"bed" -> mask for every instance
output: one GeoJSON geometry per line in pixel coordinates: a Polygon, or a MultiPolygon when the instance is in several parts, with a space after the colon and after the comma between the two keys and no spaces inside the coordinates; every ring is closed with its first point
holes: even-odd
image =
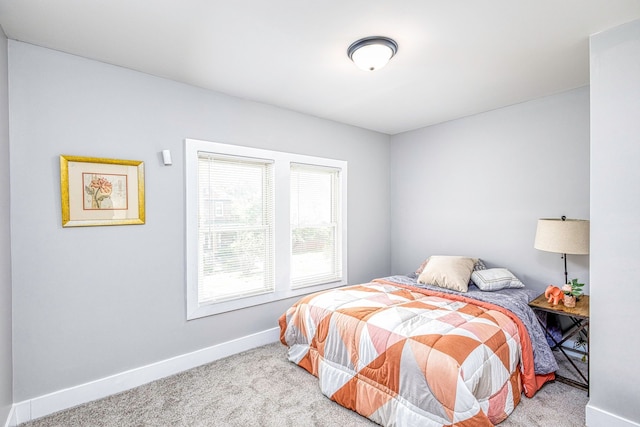
{"type": "MultiPolygon", "coordinates": [[[[541,328],[528,304],[538,293],[527,289],[514,275],[506,287],[491,280],[496,269],[487,269],[480,260],[469,257],[462,276],[448,282],[451,271],[438,264],[440,257],[430,257],[415,273],[378,279],[361,285],[343,287],[308,295],[294,304],[279,319],[281,342],[288,347],[288,359],[318,377],[321,392],[336,402],[384,426],[491,426],[503,421],[519,403],[522,393],[531,398],[545,382],[553,379],[557,365],[541,328]],[[436,277],[426,277],[425,272],[436,269],[436,277]],[[487,282],[477,278],[483,274],[490,278],[487,282]]],[[[442,257],[450,262],[455,257],[442,257]]]]}

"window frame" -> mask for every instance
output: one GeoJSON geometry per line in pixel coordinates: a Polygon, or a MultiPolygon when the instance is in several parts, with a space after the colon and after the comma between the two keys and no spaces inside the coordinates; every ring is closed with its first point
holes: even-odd
{"type": "Polygon", "coordinates": [[[192,139],[185,139],[185,219],[186,229],[185,246],[187,320],[194,319],[263,304],[346,285],[348,276],[347,265],[347,161],[271,150],[192,139]],[[224,155],[272,160],[273,164],[274,197],[273,204],[275,213],[274,218],[273,250],[275,290],[272,292],[213,303],[201,304],[198,297],[198,155],[200,151],[224,155]],[[339,196],[340,243],[342,270],[342,276],[336,280],[306,287],[292,288],[291,277],[291,262],[292,258],[290,212],[290,171],[292,162],[339,169],[339,196]]]}

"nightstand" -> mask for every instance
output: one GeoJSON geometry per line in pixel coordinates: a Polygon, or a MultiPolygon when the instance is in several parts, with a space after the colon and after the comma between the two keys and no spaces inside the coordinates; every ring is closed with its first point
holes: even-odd
{"type": "Polygon", "coordinates": [[[586,342],[585,351],[577,349],[570,348],[571,352],[576,352],[586,356],[587,362],[587,371],[589,360],[589,334],[588,330],[589,324],[589,295],[581,295],[576,303],[576,306],[571,308],[564,306],[561,301],[558,305],[553,305],[548,302],[543,293],[528,304],[534,309],[566,317],[571,320],[571,325],[567,330],[563,330],[562,339],[558,341],[548,332],[544,323],[539,321],[546,333],[555,344],[551,350],[559,350],[568,360],[578,375],[582,378],[584,382],[579,382],[569,378],[556,374],[556,379],[561,382],[589,391],[588,371],[586,378],[571,358],[566,352],[563,344],[572,337],[581,335],[586,342]]]}

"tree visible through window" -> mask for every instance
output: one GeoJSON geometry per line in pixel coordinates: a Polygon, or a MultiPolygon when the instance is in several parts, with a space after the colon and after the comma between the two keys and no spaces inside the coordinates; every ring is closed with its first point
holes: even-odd
{"type": "Polygon", "coordinates": [[[273,223],[273,206],[272,166],[270,161],[221,156],[205,153],[199,153],[198,175],[200,195],[198,207],[199,251],[199,302],[216,301],[273,291],[274,286],[273,279],[273,251],[272,247],[273,223]]]}

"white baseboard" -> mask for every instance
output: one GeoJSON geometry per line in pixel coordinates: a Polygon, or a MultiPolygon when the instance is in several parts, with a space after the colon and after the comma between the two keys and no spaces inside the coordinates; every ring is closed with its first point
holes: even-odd
{"type": "Polygon", "coordinates": [[[589,402],[586,407],[586,425],[589,427],[599,427],[603,426],[610,427],[640,427],[639,423],[626,419],[593,406],[589,402]]]}
{"type": "Polygon", "coordinates": [[[5,427],[15,427],[19,424],[85,403],[128,390],[150,382],[200,366],[228,356],[278,341],[280,332],[278,327],[185,354],[87,383],[58,391],[14,404],[9,418],[5,427]]]}
{"type": "Polygon", "coordinates": [[[5,423],[5,427],[14,427],[18,425],[18,423],[16,417],[15,405],[12,405],[12,406],[7,417],[7,419],[5,423]]]}

